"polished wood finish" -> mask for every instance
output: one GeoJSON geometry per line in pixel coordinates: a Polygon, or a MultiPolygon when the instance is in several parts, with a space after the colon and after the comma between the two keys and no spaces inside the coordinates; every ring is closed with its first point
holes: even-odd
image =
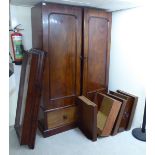
{"type": "MultiPolygon", "coordinates": [[[[43,87],[41,95],[41,102],[39,114],[39,127],[44,136],[45,137],[64,131],[70,127],[77,125],[76,121],[72,122],[69,126],[67,122],[58,128],[59,120],[58,121],[57,127],[52,126],[50,123],[51,118],[56,116],[51,112],[57,110],[57,115],[59,110],[72,106],[75,106],[75,102],[77,97],[82,94],[88,97],[93,102],[95,98],[95,92],[106,92],[108,88],[109,61],[110,41],[111,17],[111,13],[107,13],[106,11],[99,9],[95,9],[83,7],[73,6],[45,2],[39,4],[32,8],[32,33],[33,47],[41,49],[47,52],[47,58],[45,64],[45,71],[43,77],[43,87]]],[[[74,114],[74,118],[78,115],[76,111],[74,114]]]]}
{"type": "Polygon", "coordinates": [[[44,66],[45,52],[39,50],[33,49],[31,51],[27,52],[24,53],[24,57],[21,72],[20,83],[18,96],[18,100],[16,113],[15,126],[14,125],[17,134],[19,138],[19,141],[21,145],[27,145],[30,147],[29,148],[33,149],[35,144],[35,140],[37,127],[37,123],[39,107],[41,92],[42,82],[43,70],[44,66]]]}
{"type": "MultiPolygon", "coordinates": [[[[82,8],[78,7],[49,3],[45,2],[32,8],[32,23],[33,39],[37,39],[33,42],[33,47],[41,48],[40,43],[41,41],[43,45],[42,47],[45,52],[46,50],[48,54],[45,66],[45,70],[43,82],[43,86],[41,98],[41,102],[39,119],[39,123],[44,122],[40,125],[41,127],[43,123],[43,131],[51,130],[52,131],[52,127],[50,125],[49,118],[53,113],[49,112],[52,110],[64,108],[70,106],[74,106],[76,97],[80,95],[80,81],[81,73],[80,69],[81,63],[81,53],[82,19],[82,8]],[[39,37],[37,41],[38,34],[40,31],[41,32],[39,37]],[[39,20],[36,23],[35,19],[39,20]],[[38,30],[38,32],[35,31],[38,30]]],[[[67,122],[62,125],[68,126],[67,122]]],[[[74,117],[78,114],[75,112],[74,117]]],[[[52,132],[47,132],[51,134],[52,132]]],[[[73,122],[75,124],[77,123],[73,122]]]]}
{"type": "Polygon", "coordinates": [[[81,23],[79,23],[76,16],[72,14],[69,10],[68,12],[71,14],[63,14],[65,13],[59,14],[54,14],[50,15],[49,20],[49,34],[48,38],[50,43],[49,45],[50,69],[50,80],[49,78],[50,84],[50,104],[57,104],[64,103],[67,99],[67,104],[73,104],[76,95],[79,95],[80,91],[80,49],[76,48],[80,46],[78,41],[80,38],[79,39],[77,32],[78,31],[77,26],[81,27],[80,26],[81,23]],[[58,22],[57,24],[54,22],[58,22]],[[52,28],[55,27],[54,29],[52,28]]]}
{"type": "Polygon", "coordinates": [[[69,105],[74,104],[76,95],[80,95],[80,66],[81,44],[81,27],[82,13],[81,8],[61,5],[55,4],[46,3],[46,5],[42,6],[42,16],[44,24],[43,25],[43,49],[48,52],[48,64],[46,64],[46,71],[48,72],[45,78],[46,82],[45,90],[47,90],[48,94],[46,97],[48,98],[48,102],[45,102],[45,109],[49,109],[57,107],[61,107],[69,105]]]}
{"type": "Polygon", "coordinates": [[[99,94],[103,97],[102,101],[101,106],[97,114],[97,121],[98,135],[101,136],[109,136],[111,134],[114,124],[119,113],[120,109],[122,103],[121,102],[110,97],[104,94],[99,94]]]}
{"type": "Polygon", "coordinates": [[[83,52],[83,85],[82,94],[87,97],[93,101],[95,96],[95,93],[101,91],[105,89],[108,89],[108,82],[109,68],[110,48],[110,41],[111,21],[111,13],[108,13],[102,10],[88,8],[84,8],[84,38],[84,42],[83,47],[84,45],[83,52]]]}
{"type": "Polygon", "coordinates": [[[93,141],[96,141],[97,139],[97,105],[91,101],[87,98],[83,96],[80,96],[78,97],[76,102],[78,106],[79,116],[78,122],[78,126],[81,130],[87,137],[93,141]]]}
{"type": "Polygon", "coordinates": [[[129,97],[130,99],[131,97],[132,104],[132,108],[131,109],[129,121],[127,126],[126,130],[130,130],[131,128],[132,123],[134,116],[137,104],[138,100],[138,97],[134,95],[133,95],[121,90],[117,90],[117,92],[124,95],[129,97]]]}

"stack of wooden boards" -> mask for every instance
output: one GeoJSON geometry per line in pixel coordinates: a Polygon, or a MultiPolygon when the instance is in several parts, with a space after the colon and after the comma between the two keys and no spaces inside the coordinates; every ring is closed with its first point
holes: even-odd
{"type": "Polygon", "coordinates": [[[120,132],[130,130],[135,111],[138,99],[139,98],[135,96],[120,90],[115,91],[117,92],[109,91],[110,92],[104,94],[102,93],[97,92],[95,97],[94,102],[91,101],[87,98],[83,96],[79,96],[77,100],[77,102],[79,109],[79,127],[88,138],[94,140],[92,141],[97,141],[97,136],[104,136],[115,135],[120,132]]]}

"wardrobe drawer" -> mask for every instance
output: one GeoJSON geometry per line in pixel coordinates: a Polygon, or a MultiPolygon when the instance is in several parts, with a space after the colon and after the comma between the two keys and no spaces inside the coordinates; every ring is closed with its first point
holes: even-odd
{"type": "Polygon", "coordinates": [[[72,107],[65,108],[52,111],[47,113],[47,121],[48,129],[49,129],[65,125],[75,122],[77,119],[77,108],[76,106],[72,106],[72,107]]]}

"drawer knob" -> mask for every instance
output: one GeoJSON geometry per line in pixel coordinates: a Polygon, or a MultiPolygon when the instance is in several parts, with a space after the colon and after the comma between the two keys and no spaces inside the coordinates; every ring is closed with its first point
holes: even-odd
{"type": "Polygon", "coordinates": [[[67,115],[64,115],[63,118],[65,121],[67,119],[67,115]]]}
{"type": "Polygon", "coordinates": [[[128,112],[124,112],[124,119],[128,118],[129,117],[129,113],[128,112]]]}

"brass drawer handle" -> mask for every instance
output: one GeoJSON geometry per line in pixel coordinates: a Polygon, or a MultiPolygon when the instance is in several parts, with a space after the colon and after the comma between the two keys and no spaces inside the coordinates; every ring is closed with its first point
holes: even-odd
{"type": "Polygon", "coordinates": [[[67,119],[67,115],[63,115],[63,119],[66,120],[67,119]]]}

